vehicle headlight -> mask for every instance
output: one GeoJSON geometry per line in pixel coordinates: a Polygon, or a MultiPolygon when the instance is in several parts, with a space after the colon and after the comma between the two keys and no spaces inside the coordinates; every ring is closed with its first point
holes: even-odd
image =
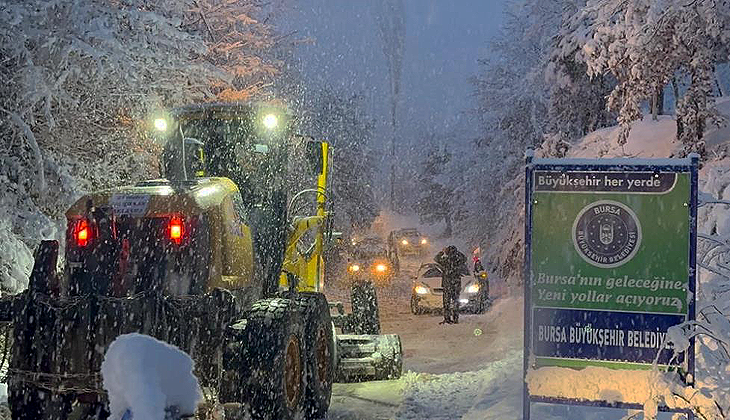
{"type": "Polygon", "coordinates": [[[402,245],[407,245],[409,244],[408,240],[404,239],[401,241],[402,245]]]}
{"type": "Polygon", "coordinates": [[[272,129],[276,128],[278,125],[278,118],[276,115],[272,114],[268,114],[263,117],[263,123],[266,128],[271,130],[272,129]]]}
{"type": "Polygon", "coordinates": [[[349,271],[354,272],[358,272],[360,270],[360,266],[357,264],[353,264],[348,267],[348,269],[349,271]]]}
{"type": "Polygon", "coordinates": [[[388,269],[387,265],[383,264],[378,264],[375,266],[375,270],[380,273],[383,273],[387,271],[388,269]]]}
{"type": "Polygon", "coordinates": [[[165,118],[156,118],[153,123],[154,126],[157,131],[164,132],[166,131],[168,126],[167,121],[165,118]]]}
{"type": "Polygon", "coordinates": [[[427,239],[423,238],[422,240],[421,238],[421,243],[422,245],[426,245],[428,243],[427,239]]]}
{"type": "Polygon", "coordinates": [[[469,302],[469,300],[467,299],[459,299],[459,302],[462,304],[468,304],[469,302]]]}
{"type": "Polygon", "coordinates": [[[471,294],[478,293],[480,288],[481,287],[477,284],[471,284],[466,288],[466,292],[471,294]]]}
{"type": "Polygon", "coordinates": [[[489,276],[488,275],[486,272],[483,272],[479,274],[479,277],[483,279],[485,279],[489,276]]]}
{"type": "Polygon", "coordinates": [[[421,285],[417,285],[414,289],[414,290],[417,294],[421,294],[421,295],[430,293],[429,292],[429,289],[426,287],[421,285]]]}

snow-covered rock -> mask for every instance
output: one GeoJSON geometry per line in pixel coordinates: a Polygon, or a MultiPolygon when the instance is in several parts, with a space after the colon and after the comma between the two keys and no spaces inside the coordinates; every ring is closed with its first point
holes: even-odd
{"type": "Polygon", "coordinates": [[[133,333],[119,336],[109,347],[102,364],[103,387],[108,393],[112,420],[120,420],[128,411],[134,420],[156,420],[165,419],[165,409],[174,407],[182,414],[193,414],[202,399],[202,393],[197,379],[193,373],[194,364],[190,356],[176,347],[142,334],[133,333]]]}

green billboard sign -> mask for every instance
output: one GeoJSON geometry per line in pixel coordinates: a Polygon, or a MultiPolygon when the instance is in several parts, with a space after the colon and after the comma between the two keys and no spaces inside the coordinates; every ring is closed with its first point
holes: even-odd
{"type": "Polygon", "coordinates": [[[685,159],[639,160],[624,159],[606,160],[546,159],[529,160],[526,174],[525,371],[550,366],[581,368],[593,365],[621,369],[647,368],[656,359],[660,365],[681,364],[683,369],[693,369],[693,360],[676,359],[665,341],[668,328],[694,318],[694,305],[697,174],[697,158],[685,159]]]}

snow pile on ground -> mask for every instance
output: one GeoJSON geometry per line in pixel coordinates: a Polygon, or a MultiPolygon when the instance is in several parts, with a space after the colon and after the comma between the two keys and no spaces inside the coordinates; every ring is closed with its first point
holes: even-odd
{"type": "Polygon", "coordinates": [[[621,129],[615,126],[595,131],[587,135],[569,151],[569,158],[603,158],[614,157],[631,158],[635,157],[646,158],[666,158],[677,152],[681,145],[675,141],[676,122],[672,116],[660,116],[656,122],[649,117],[633,123],[627,143],[623,147],[619,145],[619,136],[621,129]]]}
{"type": "Polygon", "coordinates": [[[484,369],[472,372],[460,372],[448,374],[436,375],[409,372],[404,375],[402,379],[406,384],[404,391],[404,398],[396,417],[400,419],[426,419],[482,418],[477,413],[482,407],[498,405],[515,390],[513,386],[504,387],[499,385],[513,378],[519,378],[521,374],[521,367],[522,351],[511,351],[504,359],[491,363],[484,369]],[[472,407],[477,407],[471,415],[472,407]]]}
{"type": "MultiPolygon", "coordinates": [[[[706,410],[714,410],[716,402],[726,413],[730,408],[730,356],[728,352],[730,344],[730,278],[730,207],[727,201],[730,197],[730,159],[726,158],[708,162],[700,172],[700,181],[701,201],[721,201],[716,204],[706,203],[698,209],[698,250],[699,280],[697,295],[697,322],[691,325],[686,325],[682,330],[686,337],[693,336],[697,337],[696,362],[698,369],[695,388],[700,390],[692,401],[696,405],[704,406],[706,410]],[[695,401],[701,397],[703,401],[695,401]],[[709,401],[705,397],[712,397],[709,401]]],[[[676,392],[687,392],[681,389],[676,392]]]]}
{"type": "Polygon", "coordinates": [[[634,403],[642,404],[648,400],[651,396],[650,384],[653,379],[654,373],[648,370],[642,371],[627,371],[596,367],[588,367],[580,370],[552,367],[544,367],[529,371],[527,379],[531,394],[552,397],[572,396],[575,398],[585,400],[634,403]]]}
{"type": "MultiPolygon", "coordinates": [[[[402,402],[394,418],[406,420],[425,419],[502,420],[522,420],[522,393],[523,389],[522,372],[522,350],[514,350],[505,354],[504,358],[487,364],[483,369],[471,372],[464,372],[436,375],[408,372],[400,380],[405,382],[402,402]]],[[[542,420],[618,420],[624,418],[627,410],[612,410],[589,407],[537,404],[532,404],[531,418],[542,420]]]]}
{"type": "Polygon", "coordinates": [[[33,265],[33,255],[27,245],[22,242],[12,231],[12,227],[8,219],[0,216],[0,283],[2,290],[12,293],[22,290],[27,287],[28,277],[33,265]]]}
{"type": "Polygon", "coordinates": [[[103,386],[108,393],[112,419],[121,419],[129,409],[134,420],[164,420],[166,408],[176,407],[181,414],[194,414],[199,402],[203,399],[198,381],[193,372],[193,361],[186,353],[173,346],[146,335],[134,333],[120,336],[110,345],[102,365],[103,386]]]}
{"type": "Polygon", "coordinates": [[[417,332],[403,331],[401,335],[406,354],[412,353],[420,361],[406,360],[406,365],[418,372],[406,371],[401,380],[403,384],[403,397],[396,418],[401,419],[433,418],[438,419],[520,419],[522,399],[522,298],[506,296],[497,300],[487,313],[480,315],[463,314],[458,325],[438,326],[439,316],[422,316],[417,318],[417,332]],[[413,333],[431,338],[420,345],[413,344],[417,339],[413,333]],[[431,374],[423,371],[450,373],[431,374]]]}

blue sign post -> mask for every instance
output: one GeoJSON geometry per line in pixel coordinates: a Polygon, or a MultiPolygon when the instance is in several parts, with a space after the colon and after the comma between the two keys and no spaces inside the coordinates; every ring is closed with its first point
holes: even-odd
{"type": "Polygon", "coordinates": [[[668,328],[695,318],[697,180],[698,156],[682,159],[643,160],[627,159],[535,159],[528,154],[526,168],[525,223],[525,327],[524,372],[525,378],[523,418],[530,419],[530,402],[541,402],[637,409],[643,408],[639,402],[572,395],[530,392],[529,378],[541,369],[570,369],[570,373],[594,367],[640,372],[651,368],[654,361],[665,369],[675,369],[685,375],[689,383],[694,377],[694,341],[685,357],[676,357],[665,341],[668,328]]]}

